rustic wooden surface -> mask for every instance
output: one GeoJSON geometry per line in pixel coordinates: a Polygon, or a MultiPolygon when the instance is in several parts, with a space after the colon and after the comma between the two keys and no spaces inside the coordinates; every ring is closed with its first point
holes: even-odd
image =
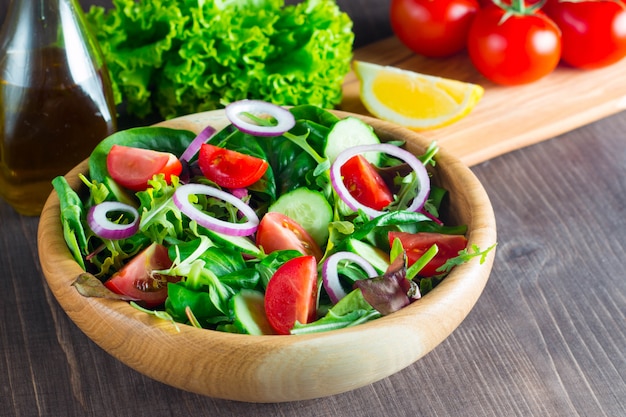
{"type": "MultiPolygon", "coordinates": [[[[486,79],[474,68],[465,51],[447,59],[430,59],[414,54],[393,36],[355,50],[355,59],[473,83],[483,86],[485,90],[484,95],[472,112],[454,124],[422,133],[427,137],[436,141],[467,164],[473,165],[510,151],[542,141],[623,110],[626,106],[626,59],[608,67],[592,71],[584,71],[561,65],[552,73],[534,83],[511,87],[498,86],[486,79]]],[[[368,114],[359,97],[360,82],[352,72],[347,76],[344,86],[344,98],[341,109],[357,113],[368,114]]]]}
{"type": "MultiPolygon", "coordinates": [[[[448,339],[415,364],[386,379],[351,392],[323,399],[281,404],[253,404],[216,400],[180,391],[144,377],[108,355],[81,333],[65,314],[47,288],[39,266],[36,242],[38,219],[18,216],[7,204],[0,202],[0,416],[169,416],[196,415],[229,416],[416,416],[558,416],[618,417],[626,414],[626,282],[623,268],[626,242],[626,113],[619,113],[562,135],[472,166],[491,198],[498,223],[499,246],[491,279],[470,315],[448,339]]],[[[366,14],[372,1],[353,0],[354,9],[366,14]]]]}
{"type": "Polygon", "coordinates": [[[451,336],[417,363],[388,378],[354,391],[323,399],[281,404],[250,404],[213,399],[183,392],[142,376],[108,355],[81,333],[56,302],[44,282],[38,262],[36,242],[38,218],[20,217],[4,203],[0,203],[0,416],[164,416],[177,415],[252,416],[450,416],[563,416],[616,417],[626,415],[626,284],[623,261],[626,250],[626,113],[618,114],[563,135],[472,167],[490,195],[497,219],[499,247],[491,277],[475,308],[451,336]]]}

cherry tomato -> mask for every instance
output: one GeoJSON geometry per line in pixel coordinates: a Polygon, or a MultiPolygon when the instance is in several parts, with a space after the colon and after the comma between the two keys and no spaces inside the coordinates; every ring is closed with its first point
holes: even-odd
{"type": "Polygon", "coordinates": [[[562,32],[562,46],[561,59],[569,65],[583,69],[593,69],[608,66],[620,60],[626,56],[626,6],[621,1],[605,0],[589,0],[577,1],[549,0],[543,8],[545,12],[559,27],[562,32]]]}
{"type": "Polygon", "coordinates": [[[377,210],[381,210],[390,204],[393,200],[393,196],[382,177],[378,173],[372,164],[369,163],[366,158],[361,155],[355,155],[346,162],[340,169],[344,184],[352,196],[363,205],[377,210]]]}
{"type": "Polygon", "coordinates": [[[198,162],[200,169],[205,177],[222,187],[231,188],[241,188],[249,186],[259,180],[265,173],[269,165],[268,162],[260,158],[208,144],[203,144],[200,149],[199,153],[198,162]]]}
{"type": "Polygon", "coordinates": [[[136,191],[140,191],[145,190],[148,186],[148,181],[152,179],[154,175],[161,173],[165,175],[165,180],[169,183],[172,175],[179,175],[182,171],[182,165],[176,156],[170,153],[146,149],[130,147],[119,145],[113,145],[107,156],[107,167],[109,174],[113,180],[123,187],[136,191]]]}
{"type": "Polygon", "coordinates": [[[457,256],[459,252],[465,248],[467,244],[467,239],[461,235],[453,235],[425,232],[420,232],[415,234],[403,232],[389,232],[388,237],[391,246],[397,237],[402,244],[407,256],[409,266],[416,262],[423,254],[431,248],[433,244],[437,244],[438,251],[434,258],[418,273],[418,275],[427,277],[441,274],[435,270],[440,267],[449,259],[457,256]]]}
{"type": "Polygon", "coordinates": [[[313,321],[316,315],[317,283],[317,260],[312,256],[304,256],[291,259],[279,267],[269,281],[266,290],[264,304],[267,319],[274,330],[279,334],[289,334],[296,321],[303,324],[313,321]]]}
{"type": "Polygon", "coordinates": [[[392,0],[390,7],[390,18],[392,29],[400,41],[414,52],[429,57],[445,57],[455,54],[465,48],[467,35],[472,20],[479,7],[478,0],[392,0]]]}
{"type": "Polygon", "coordinates": [[[268,254],[277,250],[296,250],[300,252],[304,255],[313,255],[318,261],[322,259],[323,254],[319,246],[305,229],[292,219],[279,212],[268,212],[261,220],[257,229],[256,236],[256,244],[264,250],[268,254]]]}
{"type": "Polygon", "coordinates": [[[561,46],[560,31],[556,24],[552,21],[541,11],[523,15],[514,13],[505,18],[507,11],[500,7],[492,4],[478,11],[469,31],[467,45],[470,58],[475,67],[487,78],[498,84],[507,85],[517,85],[533,82],[551,73],[556,67],[560,59],[561,46]]]}
{"type": "Polygon", "coordinates": [[[167,297],[167,282],[177,282],[179,279],[173,277],[157,275],[152,271],[167,269],[173,264],[168,255],[168,251],[166,247],[156,243],[152,243],[106,281],[104,285],[113,292],[131,297],[140,304],[148,308],[158,306],[164,303],[167,297]]]}

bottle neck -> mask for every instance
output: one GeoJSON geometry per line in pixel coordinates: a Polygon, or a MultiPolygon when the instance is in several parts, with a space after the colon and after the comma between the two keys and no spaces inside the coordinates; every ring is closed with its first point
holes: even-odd
{"type": "Polygon", "coordinates": [[[73,42],[82,42],[81,39],[87,39],[84,18],[82,11],[76,0],[13,0],[10,5],[0,35],[0,51],[9,49],[20,50],[29,50],[51,46],[63,48],[71,48],[73,42]]]}
{"type": "Polygon", "coordinates": [[[0,77],[17,85],[28,85],[35,72],[42,68],[46,70],[46,77],[38,77],[53,82],[59,77],[67,77],[69,84],[76,84],[95,76],[95,72],[104,68],[104,60],[94,37],[90,34],[81,8],[76,0],[14,0],[8,13],[3,30],[0,34],[0,77]]]}

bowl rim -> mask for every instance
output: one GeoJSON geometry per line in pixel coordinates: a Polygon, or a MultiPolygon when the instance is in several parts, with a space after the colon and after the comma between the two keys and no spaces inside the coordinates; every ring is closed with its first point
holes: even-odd
{"type": "MultiPolygon", "coordinates": [[[[412,364],[448,337],[467,315],[477,301],[487,282],[495,255],[495,250],[491,251],[483,263],[475,261],[455,267],[443,281],[422,299],[390,315],[353,327],[321,333],[295,336],[255,336],[225,333],[178,324],[178,332],[173,324],[141,312],[124,302],[82,296],[70,285],[82,271],[66,246],[61,226],[59,200],[54,190],[48,198],[41,215],[38,231],[38,248],[40,260],[47,284],[62,308],[83,333],[103,349],[126,365],[147,376],[180,389],[212,397],[246,402],[279,402],[311,399],[342,393],[382,379],[412,364]],[[176,363],[174,356],[190,357],[204,349],[211,354],[193,363],[176,363]],[[312,352],[325,354],[329,363],[338,362],[339,367],[318,363],[307,357],[312,352]],[[354,340],[368,340],[367,346],[358,345],[342,352],[354,340]],[[246,355],[246,363],[232,359],[233,353],[246,355]],[[284,370],[288,365],[304,371],[289,374],[284,370]],[[222,383],[210,383],[217,377],[222,383]],[[184,340],[184,344],[177,343],[177,339],[184,340]]],[[[495,216],[486,192],[471,170],[442,148],[437,156],[437,172],[462,173],[454,177],[467,192],[463,194],[467,204],[481,210],[473,210],[468,223],[468,243],[484,249],[496,243],[495,216]]],[[[332,111],[340,117],[355,116],[369,123],[382,138],[403,134],[407,139],[407,147],[414,152],[423,151],[430,142],[415,132],[374,118],[341,111],[332,111]]],[[[157,125],[199,131],[206,120],[218,120],[223,117],[223,109],[175,118],[157,125]]],[[[79,187],[78,173],[87,172],[87,159],[65,175],[72,188],[79,187]]]]}

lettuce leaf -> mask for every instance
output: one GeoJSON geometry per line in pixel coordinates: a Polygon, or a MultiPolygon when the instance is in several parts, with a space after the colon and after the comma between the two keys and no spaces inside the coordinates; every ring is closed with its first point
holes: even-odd
{"type": "Polygon", "coordinates": [[[86,16],[103,52],[113,84],[116,104],[124,104],[127,114],[143,117],[156,113],[166,119],[186,114],[222,108],[227,103],[242,99],[261,99],[281,105],[310,104],[326,108],[335,107],[341,100],[343,79],[350,69],[354,36],[350,18],[341,11],[334,0],[306,0],[296,5],[285,6],[283,0],[114,0],[110,11],[94,5],[86,16]]]}

